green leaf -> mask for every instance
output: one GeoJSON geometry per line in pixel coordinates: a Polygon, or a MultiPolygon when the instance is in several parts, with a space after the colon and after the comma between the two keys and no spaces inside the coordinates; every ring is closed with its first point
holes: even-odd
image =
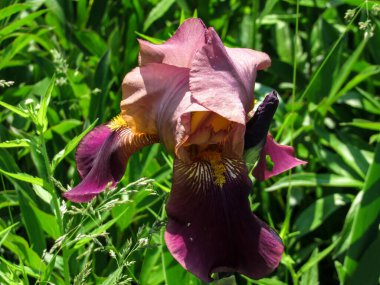
{"type": "MultiPolygon", "coordinates": [[[[39,272],[43,272],[46,267],[38,254],[32,249],[29,246],[25,239],[9,232],[6,239],[4,240],[3,245],[16,255],[15,256],[19,258],[22,262],[26,264],[33,269],[39,272]]],[[[0,223],[0,233],[4,229],[0,223]]]]}
{"type": "Polygon", "coordinates": [[[19,222],[15,223],[8,227],[2,230],[0,230],[0,248],[1,246],[6,239],[11,230],[16,226],[20,224],[18,223],[19,222]]]}
{"type": "Polygon", "coordinates": [[[0,209],[7,207],[16,206],[20,205],[19,204],[17,195],[16,191],[12,190],[2,190],[0,193],[0,209]]]}
{"type": "Polygon", "coordinates": [[[67,119],[69,120],[65,120],[53,126],[45,132],[45,136],[44,134],[45,139],[52,139],[53,137],[52,131],[53,131],[61,136],[73,129],[81,125],[82,123],[81,121],[74,119],[67,119]]]}
{"type": "Polygon", "coordinates": [[[362,256],[358,262],[358,266],[353,274],[350,278],[347,284],[351,285],[362,284],[378,284],[380,273],[380,267],[378,263],[380,250],[380,234],[378,234],[377,237],[371,244],[367,245],[366,249],[362,256]]]}
{"type": "Polygon", "coordinates": [[[14,186],[16,190],[17,195],[17,199],[19,203],[23,225],[27,232],[29,240],[34,249],[37,253],[41,254],[46,247],[45,237],[38,221],[36,217],[29,204],[29,203],[33,202],[29,195],[32,191],[31,187],[29,185],[21,182],[27,180],[26,182],[36,182],[35,184],[41,183],[43,179],[36,178],[32,176],[25,174],[21,173],[16,173],[19,169],[12,156],[4,149],[0,149],[0,167],[14,172],[3,171],[5,170],[0,169],[0,172],[6,175],[14,186]],[[10,175],[5,174],[6,173],[10,175]]]}
{"type": "Polygon", "coordinates": [[[28,118],[29,116],[30,115],[18,107],[10,105],[10,104],[0,101],[0,106],[2,106],[24,118],[28,118]]]}
{"type": "Polygon", "coordinates": [[[252,280],[253,285],[254,284],[261,285],[287,285],[287,283],[281,281],[273,278],[262,278],[264,279],[256,280],[252,280]]]}
{"type": "MultiPolygon", "coordinates": [[[[316,262],[310,269],[304,273],[301,277],[300,285],[319,285],[318,269],[318,265],[316,262]]],[[[313,252],[311,256],[311,259],[316,258],[318,255],[319,252],[317,247],[313,252]]]]}
{"type": "Polygon", "coordinates": [[[348,284],[352,281],[351,277],[355,276],[360,261],[368,248],[368,245],[374,242],[378,236],[378,228],[380,221],[380,197],[379,193],[380,185],[380,143],[378,143],[375,152],[375,156],[373,161],[366,176],[365,183],[363,189],[363,196],[355,213],[354,218],[349,237],[347,238],[349,246],[344,262],[345,271],[347,272],[347,278],[348,284]]]}
{"type": "Polygon", "coordinates": [[[55,82],[55,74],[51,79],[50,83],[47,89],[45,94],[41,97],[40,106],[40,108],[37,115],[37,120],[40,130],[41,133],[44,133],[46,130],[48,125],[48,121],[46,115],[52,92],[54,88],[55,82]]]}
{"type": "Polygon", "coordinates": [[[46,190],[40,186],[39,185],[33,184],[33,189],[37,196],[41,198],[43,201],[49,205],[51,205],[52,199],[52,195],[46,190]]]}
{"type": "Polygon", "coordinates": [[[313,256],[303,265],[297,273],[300,276],[304,274],[308,271],[315,265],[317,264],[323,259],[330,254],[335,247],[338,243],[339,239],[337,239],[333,242],[326,248],[324,250],[313,256]]]}
{"type": "Polygon", "coordinates": [[[96,55],[97,57],[101,57],[107,50],[107,45],[104,41],[100,36],[100,35],[94,32],[90,31],[86,30],[88,31],[78,31],[74,34],[78,40],[92,55],[96,55]]]}
{"type": "Polygon", "coordinates": [[[76,127],[82,124],[82,122],[78,120],[74,119],[67,119],[69,120],[65,120],[51,127],[51,130],[61,135],[62,135],[76,127]]]}
{"type": "MultiPolygon", "coordinates": [[[[349,75],[353,67],[353,66],[358,60],[365,46],[366,46],[367,40],[363,40],[352,54],[350,54],[349,58],[341,68],[337,78],[335,78],[334,83],[330,92],[327,99],[326,104],[328,106],[332,105],[338,98],[337,94],[342,95],[338,92],[345,82],[349,75]]],[[[321,108],[324,109],[324,107],[321,108]]]]}
{"type": "Polygon", "coordinates": [[[5,18],[12,16],[14,14],[27,9],[31,7],[32,6],[31,3],[25,3],[23,4],[17,4],[11,5],[2,9],[0,9],[0,21],[5,18]]]}
{"type": "Polygon", "coordinates": [[[276,24],[276,41],[277,51],[281,60],[290,64],[292,64],[293,60],[293,51],[292,53],[293,47],[293,36],[289,27],[288,23],[287,23],[283,21],[277,21],[276,24]]]}
{"type": "Polygon", "coordinates": [[[143,28],[144,32],[157,20],[163,16],[175,2],[175,0],[161,0],[150,12],[145,20],[143,28]]]}
{"type": "Polygon", "coordinates": [[[43,211],[31,203],[30,205],[36,216],[39,222],[41,227],[49,236],[55,240],[59,238],[60,236],[60,231],[59,227],[57,223],[56,217],[43,211]]]}
{"type": "Polygon", "coordinates": [[[311,232],[323,224],[327,219],[331,215],[337,210],[341,207],[344,206],[352,200],[350,195],[336,194],[332,194],[319,199],[314,202],[299,215],[294,224],[294,231],[300,232],[299,233],[298,237],[300,237],[311,232]]]}
{"type": "Polygon", "coordinates": [[[39,185],[40,186],[44,186],[45,184],[44,180],[40,178],[32,176],[28,174],[24,173],[14,173],[8,172],[4,170],[0,169],[0,173],[1,173],[11,178],[13,178],[21,181],[26,182],[33,184],[39,185]]]}
{"type": "Polygon", "coordinates": [[[338,93],[333,95],[331,100],[335,101],[350,90],[365,80],[379,73],[380,73],[380,66],[369,66],[363,70],[346,84],[338,93]]]}
{"type": "Polygon", "coordinates": [[[334,174],[326,174],[304,173],[297,173],[290,176],[283,177],[271,186],[265,189],[268,191],[273,191],[285,188],[286,190],[290,185],[293,187],[316,187],[320,186],[335,187],[349,187],[360,188],[363,186],[363,182],[354,179],[350,177],[346,177],[334,174]]]}
{"type": "Polygon", "coordinates": [[[322,143],[331,148],[335,150],[348,166],[350,166],[360,177],[364,178],[366,172],[368,168],[368,162],[366,157],[363,152],[363,150],[358,147],[354,145],[349,141],[346,140],[344,143],[335,135],[326,131],[326,130],[316,127],[314,130],[320,138],[322,143]]]}
{"type": "Polygon", "coordinates": [[[148,41],[154,44],[161,44],[166,41],[160,39],[151,37],[143,34],[136,31],[135,33],[140,37],[143,39],[148,41]]]}
{"type": "Polygon", "coordinates": [[[380,131],[380,122],[376,122],[363,119],[355,119],[351,122],[345,123],[341,123],[341,125],[347,125],[354,126],[360,128],[372,130],[376,131],[380,131]]]}
{"type": "Polygon", "coordinates": [[[17,139],[15,140],[0,142],[0,148],[7,148],[24,147],[29,147],[30,145],[30,140],[26,139],[17,139]]]}
{"type": "Polygon", "coordinates": [[[26,25],[35,25],[37,24],[33,21],[48,11],[46,10],[41,10],[36,12],[35,12],[28,15],[18,20],[12,22],[8,25],[2,28],[0,28],[0,39],[3,37],[12,33],[16,30],[26,25]]]}

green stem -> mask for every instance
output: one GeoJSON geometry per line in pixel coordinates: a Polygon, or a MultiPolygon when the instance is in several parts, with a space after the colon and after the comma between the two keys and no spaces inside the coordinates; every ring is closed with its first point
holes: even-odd
{"type": "MultiPolygon", "coordinates": [[[[166,271],[166,263],[164,253],[164,249],[165,241],[164,237],[165,229],[161,229],[161,237],[160,235],[161,244],[160,251],[161,249],[161,254],[162,270],[165,282],[165,284],[168,284],[167,280],[168,282],[166,271]]],[[[161,216],[161,220],[164,220],[165,216],[165,202],[163,205],[161,216]]]]}

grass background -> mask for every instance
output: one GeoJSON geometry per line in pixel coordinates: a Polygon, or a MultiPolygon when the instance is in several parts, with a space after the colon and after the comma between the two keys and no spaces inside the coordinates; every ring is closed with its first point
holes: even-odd
{"type": "Polygon", "coordinates": [[[122,79],[137,63],[138,47],[136,39],[142,37],[157,43],[167,39],[185,18],[198,15],[207,25],[215,28],[227,46],[252,48],[266,52],[272,57],[272,67],[258,75],[255,94],[259,101],[273,88],[279,91],[282,100],[270,130],[279,142],[295,146],[297,156],[310,162],[306,165],[262,183],[255,182],[251,197],[252,209],[279,232],[285,244],[286,251],[278,269],[268,278],[257,281],[236,275],[213,283],[218,284],[253,284],[272,285],[295,284],[378,284],[380,272],[379,260],[380,246],[379,224],[380,220],[380,96],[380,7],[378,1],[344,0],[325,1],[319,0],[250,0],[197,0],[122,0],[118,1],[84,0],[37,0],[29,1],[1,0],[0,8],[0,284],[130,284],[153,285],[204,284],[181,268],[172,258],[163,242],[165,219],[164,205],[170,191],[172,159],[159,144],[146,148],[131,158],[126,173],[117,190],[106,192],[89,204],[74,205],[62,199],[61,193],[79,182],[74,160],[74,150],[81,138],[94,126],[107,121],[119,113],[122,79]]]}

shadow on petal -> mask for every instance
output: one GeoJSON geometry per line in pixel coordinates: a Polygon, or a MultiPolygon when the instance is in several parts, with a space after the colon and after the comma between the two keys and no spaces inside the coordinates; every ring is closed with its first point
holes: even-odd
{"type": "Polygon", "coordinates": [[[226,170],[225,174],[226,180],[222,187],[214,184],[212,167],[206,162],[199,161],[188,164],[176,159],[174,164],[173,187],[167,205],[167,212],[169,219],[166,230],[165,239],[169,250],[178,262],[186,269],[201,279],[207,282],[212,281],[211,274],[215,272],[237,272],[256,279],[262,278],[272,272],[279,264],[283,251],[283,245],[277,234],[251,212],[248,197],[252,185],[248,177],[244,162],[236,159],[223,158],[223,164],[226,170]]]}
{"type": "Polygon", "coordinates": [[[144,146],[157,142],[156,138],[152,136],[141,134],[136,135],[127,128],[123,128],[115,130],[111,130],[107,125],[102,125],[93,130],[83,138],[77,150],[76,159],[78,170],[83,180],[75,187],[71,190],[63,194],[64,197],[75,202],[88,202],[101,192],[105,190],[108,186],[112,188],[116,185],[123,176],[129,158],[131,154],[144,146]]]}

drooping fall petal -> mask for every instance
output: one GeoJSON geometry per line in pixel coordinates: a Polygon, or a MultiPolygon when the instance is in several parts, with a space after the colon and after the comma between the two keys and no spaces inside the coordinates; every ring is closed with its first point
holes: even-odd
{"type": "Polygon", "coordinates": [[[145,65],[151,63],[162,63],[180,67],[190,67],[193,58],[195,53],[205,42],[205,34],[206,28],[201,19],[192,18],[187,20],[178,28],[176,32],[169,40],[162,44],[156,45],[143,40],[139,40],[140,46],[140,58],[139,56],[140,65],[145,65]]]}
{"type": "Polygon", "coordinates": [[[102,125],[95,128],[84,137],[77,148],[75,156],[76,166],[81,178],[85,178],[92,168],[98,154],[107,138],[111,136],[112,132],[110,128],[105,125],[102,125]]]}
{"type": "Polygon", "coordinates": [[[281,145],[274,141],[273,137],[268,133],[265,145],[261,152],[259,161],[253,171],[253,175],[259,180],[266,180],[273,176],[277,175],[299,165],[308,163],[295,157],[293,147],[284,145],[281,145]],[[269,156],[273,164],[273,167],[268,167],[267,162],[267,156],[269,156]]]}
{"type": "Polygon", "coordinates": [[[85,202],[89,201],[101,192],[105,190],[109,185],[112,189],[122,177],[125,171],[126,165],[131,154],[144,146],[151,144],[157,141],[157,137],[141,134],[134,134],[129,128],[112,129],[107,125],[102,125],[93,130],[83,138],[77,150],[76,160],[80,174],[83,180],[78,185],[68,192],[64,193],[64,197],[75,202],[85,202]]]}
{"type": "Polygon", "coordinates": [[[221,177],[220,169],[212,163],[199,161],[187,164],[175,158],[172,190],[167,205],[167,212],[169,219],[165,235],[166,244],[174,257],[183,267],[201,279],[207,282],[212,281],[211,274],[215,272],[237,272],[256,279],[265,276],[274,270],[279,264],[283,251],[283,245],[277,234],[251,212],[248,197],[251,186],[244,163],[240,160],[224,157],[220,166],[224,169],[224,176],[221,177]]]}

